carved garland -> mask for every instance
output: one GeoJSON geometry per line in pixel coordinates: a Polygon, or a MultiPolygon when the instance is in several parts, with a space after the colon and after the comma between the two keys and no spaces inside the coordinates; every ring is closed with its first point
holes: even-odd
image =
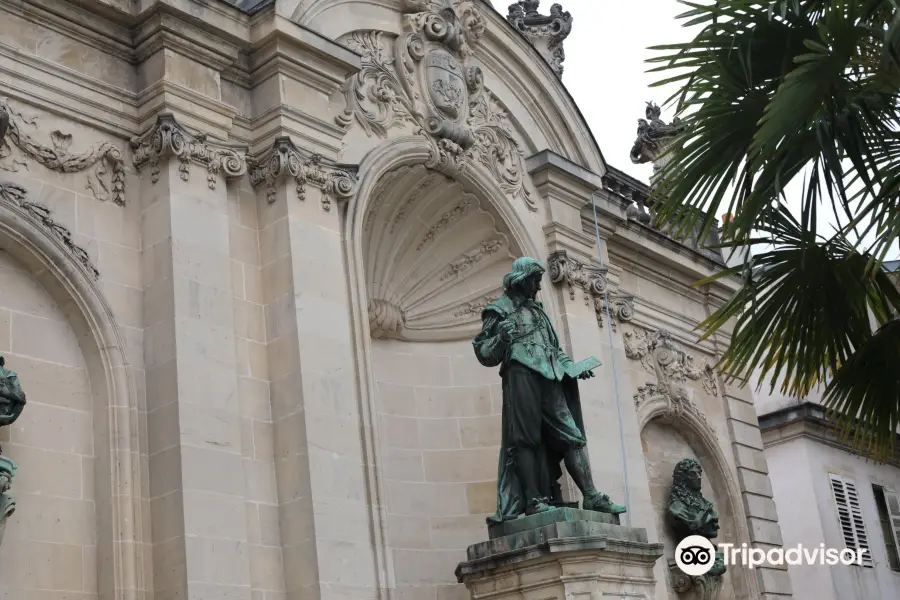
{"type": "Polygon", "coordinates": [[[255,187],[265,183],[267,190],[267,199],[270,204],[276,200],[276,184],[285,177],[292,177],[296,184],[296,192],[299,200],[304,201],[307,184],[322,189],[322,205],[326,211],[330,210],[332,197],[342,200],[350,197],[354,192],[357,181],[356,175],[351,167],[336,165],[316,154],[302,151],[287,137],[279,137],[274,143],[273,147],[257,159],[249,159],[251,184],[255,187]]]}
{"type": "Polygon", "coordinates": [[[639,409],[647,402],[655,397],[663,396],[668,404],[667,414],[671,417],[676,417],[683,412],[690,412],[701,421],[708,424],[704,414],[690,399],[684,385],[687,380],[700,381],[705,391],[712,396],[719,396],[715,370],[711,364],[705,360],[697,366],[694,357],[676,348],[672,341],[671,333],[664,329],[651,332],[639,330],[625,331],[624,340],[626,356],[630,359],[639,361],[645,370],[657,376],[657,383],[648,382],[634,394],[635,407],[639,409]]]}
{"type": "Polygon", "coordinates": [[[0,200],[25,211],[46,230],[63,244],[77,262],[81,264],[95,280],[99,277],[99,272],[86,251],[75,243],[70,230],[52,219],[52,211],[45,206],[27,200],[27,190],[17,185],[6,183],[0,183],[0,200]]]}
{"type": "MultiPolygon", "coordinates": [[[[37,127],[37,118],[26,116],[11,107],[5,98],[0,100],[0,112],[4,122],[8,122],[6,135],[0,142],[0,160],[11,157],[13,144],[27,158],[35,161],[47,168],[62,173],[88,172],[86,189],[90,190],[96,199],[103,201],[112,200],[116,205],[125,206],[125,168],[121,150],[106,141],[81,153],[70,152],[73,136],[54,129],[50,134],[52,147],[41,144],[26,133],[25,126],[37,127]]],[[[12,158],[10,164],[4,165],[0,164],[0,169],[16,173],[20,167],[28,168],[28,161],[12,158]]]]}
{"type": "Polygon", "coordinates": [[[584,303],[593,305],[599,327],[603,327],[604,323],[603,319],[606,311],[605,303],[609,302],[609,311],[612,318],[611,326],[615,332],[617,328],[617,322],[628,322],[632,320],[634,315],[633,296],[619,296],[611,292],[607,274],[609,269],[597,267],[591,267],[577,260],[570,258],[565,250],[552,253],[548,261],[548,275],[551,282],[558,285],[564,283],[568,286],[570,299],[575,300],[576,288],[582,289],[584,303]]]}
{"type": "Polygon", "coordinates": [[[343,87],[346,107],[336,120],[345,129],[357,121],[367,134],[385,138],[390,128],[410,123],[420,135],[425,135],[432,147],[427,167],[450,176],[459,175],[475,160],[487,168],[503,191],[510,196],[523,199],[531,210],[537,210],[537,205],[526,185],[524,157],[508,117],[495,97],[485,89],[481,69],[468,63],[484,31],[484,20],[471,0],[403,0],[405,34],[399,36],[379,31],[355,32],[343,41],[348,47],[362,55],[362,70],[346,81],[343,87]]]}
{"type": "Polygon", "coordinates": [[[176,157],[180,163],[179,170],[182,180],[188,181],[191,162],[206,167],[208,187],[215,190],[218,173],[222,171],[226,179],[236,179],[247,173],[247,164],[243,147],[218,144],[208,141],[206,135],[201,133],[191,133],[176,121],[171,113],[160,114],[153,127],[142,135],[132,139],[133,163],[138,171],[149,164],[151,171],[151,182],[157,183],[160,173],[160,160],[167,157],[176,157]]]}

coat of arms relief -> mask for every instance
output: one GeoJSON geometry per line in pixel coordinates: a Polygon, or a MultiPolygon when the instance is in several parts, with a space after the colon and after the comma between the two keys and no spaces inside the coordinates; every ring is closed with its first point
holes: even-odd
{"type": "Polygon", "coordinates": [[[532,211],[538,208],[525,183],[526,168],[521,148],[514,136],[511,122],[495,96],[485,89],[482,71],[471,60],[484,32],[484,21],[473,0],[401,0],[404,33],[398,36],[382,31],[362,31],[351,33],[340,41],[363,56],[361,71],[347,80],[344,86],[346,107],[337,120],[345,128],[357,122],[367,134],[386,138],[390,129],[409,122],[432,144],[431,158],[426,166],[451,176],[459,173],[476,160],[490,171],[501,189],[510,196],[523,199],[532,211]]]}

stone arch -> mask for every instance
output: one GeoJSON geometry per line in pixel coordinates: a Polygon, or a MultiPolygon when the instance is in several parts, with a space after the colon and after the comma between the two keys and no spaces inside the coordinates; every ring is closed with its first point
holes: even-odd
{"type": "MultiPolygon", "coordinates": [[[[379,344],[420,344],[425,354],[435,347],[448,343],[469,345],[465,338],[474,332],[468,320],[452,336],[439,326],[430,333],[421,329],[408,335],[392,333],[389,327],[383,327],[373,335],[370,326],[370,297],[366,282],[370,280],[372,273],[367,268],[367,240],[372,238],[365,228],[368,210],[381,194],[390,194],[392,190],[383,184],[387,177],[395,179],[394,184],[410,185],[419,169],[424,171],[432,156],[433,146],[424,136],[394,139],[368,154],[360,166],[360,177],[356,194],[348,201],[343,227],[343,238],[348,264],[348,281],[352,306],[352,319],[357,348],[356,358],[359,377],[360,408],[365,434],[372,519],[382,588],[394,588],[403,585],[403,573],[397,573],[388,546],[393,554],[406,551],[396,548],[398,542],[391,543],[388,519],[391,509],[389,498],[398,497],[397,493],[388,494],[388,464],[394,457],[385,443],[384,421],[380,418],[376,379],[377,361],[374,357],[373,346],[379,344]]],[[[436,171],[427,172],[450,190],[454,185],[460,194],[470,195],[495,216],[508,240],[504,244],[507,252],[529,254],[540,258],[545,254],[529,234],[527,226],[512,200],[497,189],[491,174],[480,165],[472,164],[451,178],[436,171]]],[[[473,408],[474,414],[492,418],[490,391],[486,394],[457,397],[461,403],[473,408]]],[[[472,389],[486,389],[499,378],[488,369],[477,369],[477,363],[468,373],[489,383],[468,386],[472,389]]],[[[486,447],[482,453],[490,472],[485,478],[496,480],[496,450],[486,447]]],[[[479,535],[484,527],[484,514],[467,516],[459,514],[458,521],[477,526],[479,535]]],[[[551,314],[559,314],[553,294],[545,294],[551,314]]],[[[465,240],[460,247],[463,252],[469,248],[465,240]]],[[[467,355],[474,362],[474,356],[469,346],[467,355]]],[[[425,268],[423,273],[435,274],[433,269],[425,268]]],[[[407,197],[393,200],[402,204],[407,197]]],[[[495,428],[499,436],[499,419],[495,428]]],[[[509,255],[507,265],[513,261],[509,255]]]]}
{"type": "Polygon", "coordinates": [[[143,518],[141,506],[141,471],[138,438],[138,407],[136,382],[125,352],[125,343],[112,312],[88,267],[75,259],[66,244],[28,211],[3,199],[0,203],[0,245],[12,258],[25,267],[50,295],[63,312],[76,336],[85,360],[92,398],[94,432],[98,591],[101,597],[114,597],[126,600],[137,600],[148,586],[144,579],[143,518]]]}
{"type": "MultiPolygon", "coordinates": [[[[666,394],[658,394],[644,400],[637,409],[637,417],[642,440],[646,429],[650,424],[658,424],[670,427],[683,436],[689,446],[698,457],[703,457],[704,476],[720,499],[726,502],[725,511],[718,507],[720,514],[727,512],[731,517],[736,539],[719,540],[739,545],[745,543],[750,544],[751,540],[745,509],[739,484],[716,434],[703,415],[689,399],[673,400],[666,394]]],[[[758,597],[758,582],[749,570],[732,567],[729,571],[737,598],[758,597]]]]}
{"type": "Polygon", "coordinates": [[[537,152],[548,149],[599,175],[606,172],[606,164],[593,133],[568,90],[540,54],[497,10],[505,10],[505,4],[493,8],[480,0],[308,0],[298,5],[292,15],[292,20],[330,39],[343,39],[350,33],[368,31],[386,33],[395,36],[403,33],[403,5],[435,6],[445,2],[456,7],[466,4],[476,5],[485,27],[474,51],[474,61],[484,69],[485,86],[499,100],[526,149],[537,152]]]}

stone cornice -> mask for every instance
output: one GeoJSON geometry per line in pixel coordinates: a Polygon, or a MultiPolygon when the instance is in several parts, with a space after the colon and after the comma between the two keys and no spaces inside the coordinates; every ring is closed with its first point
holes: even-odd
{"type": "Polygon", "coordinates": [[[251,27],[250,36],[251,49],[249,67],[252,81],[256,83],[276,73],[285,73],[328,95],[340,90],[347,78],[361,69],[361,56],[343,46],[272,12],[263,18],[258,18],[251,27]]]}
{"type": "Polygon", "coordinates": [[[306,190],[308,185],[318,188],[322,191],[322,205],[324,210],[330,211],[332,199],[344,200],[352,196],[356,188],[357,179],[355,166],[340,165],[317,154],[300,149],[287,136],[276,139],[272,147],[258,157],[250,160],[250,172],[251,184],[255,187],[265,184],[267,189],[267,198],[269,203],[274,203],[277,196],[277,186],[289,178],[295,181],[297,198],[303,202],[306,198],[306,190]]]}
{"type": "MultiPolygon", "coordinates": [[[[859,455],[848,444],[841,439],[833,421],[828,418],[825,409],[822,405],[811,402],[806,402],[784,408],[759,416],[759,425],[763,440],[763,444],[766,448],[786,443],[798,439],[809,439],[846,452],[850,454],[859,455]]],[[[887,460],[887,464],[900,468],[900,456],[895,456],[887,460]]]]}
{"type": "Polygon", "coordinates": [[[602,186],[602,180],[599,176],[550,150],[546,149],[526,159],[526,167],[535,185],[539,188],[547,184],[555,186],[558,198],[580,210],[590,202],[591,194],[602,186]]]}

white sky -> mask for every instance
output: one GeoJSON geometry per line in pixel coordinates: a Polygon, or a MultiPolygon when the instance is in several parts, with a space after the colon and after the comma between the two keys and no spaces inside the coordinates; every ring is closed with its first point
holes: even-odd
{"type": "MultiPolygon", "coordinates": [[[[677,16],[689,9],[675,0],[558,0],[573,17],[573,29],[564,46],[566,53],[563,81],[575,100],[592,130],[607,163],[645,182],[649,181],[653,169],[650,164],[636,165],[631,163],[628,153],[636,137],[637,119],[644,117],[645,102],[653,101],[662,106],[662,119],[670,123],[675,107],[663,103],[673,94],[678,92],[678,85],[650,89],[651,84],[661,78],[659,74],[646,72],[653,66],[644,61],[660,54],[646,49],[651,46],[681,42],[691,40],[697,29],[685,29],[677,16]]],[[[819,234],[830,235],[836,221],[829,206],[823,205],[819,212],[819,234]]],[[[802,178],[798,177],[787,186],[787,203],[799,213],[802,178]]],[[[888,256],[888,260],[900,258],[900,251],[894,245],[888,256]]],[[[549,11],[551,0],[542,0],[540,11],[545,14],[549,11]]],[[[493,0],[495,7],[508,5],[512,0],[493,0]]]]}
{"type": "MultiPolygon", "coordinates": [[[[652,172],[651,165],[633,165],[629,158],[629,151],[636,137],[637,120],[644,117],[645,102],[654,101],[663,107],[663,119],[670,122],[673,110],[662,103],[678,88],[650,89],[650,85],[660,76],[646,72],[649,66],[644,61],[654,54],[645,48],[655,45],[682,41],[691,38],[674,17],[685,11],[685,7],[674,0],[559,0],[565,10],[573,15],[573,29],[564,46],[566,53],[563,80],[588,122],[608,163],[646,182],[652,172]]],[[[540,9],[543,14],[550,10],[551,0],[543,0],[540,9]]],[[[494,0],[494,6],[500,6],[506,0],[494,0]]]]}

